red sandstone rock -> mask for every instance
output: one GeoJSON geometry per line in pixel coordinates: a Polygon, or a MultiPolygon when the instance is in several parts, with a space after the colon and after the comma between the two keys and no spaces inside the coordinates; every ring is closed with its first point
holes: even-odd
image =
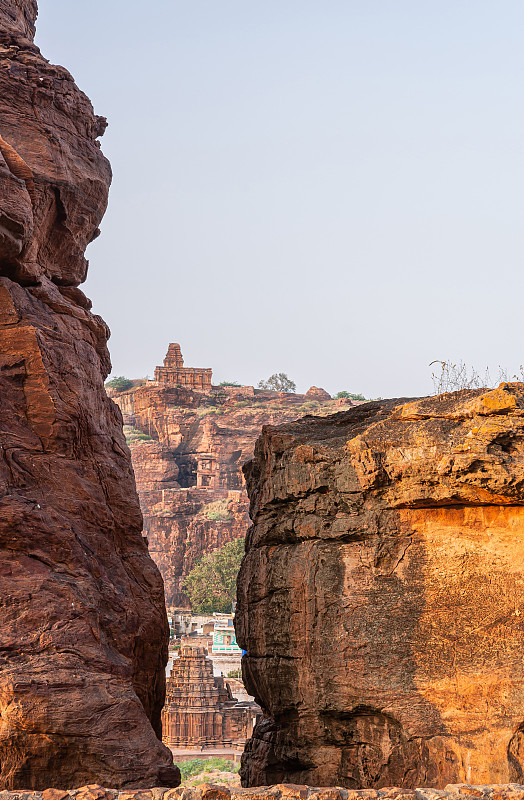
{"type": "Polygon", "coordinates": [[[246,687],[265,711],[243,758],[242,781],[258,785],[283,780],[350,787],[415,786],[444,787],[448,782],[522,781],[524,774],[524,549],[524,385],[506,383],[496,390],[467,391],[409,402],[399,400],[369,403],[325,419],[307,418],[296,423],[264,430],[247,473],[254,524],[247,538],[247,554],[240,573],[236,623],[238,643],[249,652],[242,660],[246,687]]]}
{"type": "MultiPolygon", "coordinates": [[[[249,527],[248,502],[241,466],[253,455],[255,442],[263,425],[291,421],[311,410],[311,404],[304,395],[254,391],[252,387],[215,387],[208,394],[160,383],[149,382],[143,386],[114,396],[127,420],[152,440],[129,443],[150,552],[164,577],[167,603],[171,606],[189,606],[181,585],[197,559],[206,553],[244,535],[249,527]],[[209,506],[218,501],[222,503],[222,519],[209,506]]],[[[170,370],[175,370],[177,355],[173,350],[170,370]]],[[[337,400],[317,408],[333,408],[337,400]]]]}
{"type": "Polygon", "coordinates": [[[306,393],[305,397],[309,400],[318,400],[322,402],[331,400],[331,395],[322,388],[311,386],[306,393]]]}
{"type": "Polygon", "coordinates": [[[154,492],[153,497],[161,502],[163,497],[160,493],[166,490],[179,489],[180,487],[177,481],[179,474],[179,468],[174,454],[166,445],[154,440],[140,441],[130,445],[133,461],[133,467],[137,483],[143,494],[154,492]]]}
{"type": "Polygon", "coordinates": [[[168,635],[161,578],[147,552],[128,451],[122,433],[120,412],[104,393],[103,380],[110,370],[106,323],[89,311],[90,305],[77,285],[86,275],[85,246],[95,237],[106,205],[111,170],[96,141],[105,126],[65,69],[48,64],[32,41],[37,4],[28,0],[0,0],[0,273],[0,785],[5,788],[72,787],[94,781],[112,786],[175,785],[179,777],[169,752],[159,741],[168,635]]]}
{"type": "Polygon", "coordinates": [[[231,796],[230,790],[226,787],[214,784],[204,784],[201,789],[201,800],[228,800],[231,796]]]}
{"type": "MultiPolygon", "coordinates": [[[[106,788],[98,784],[91,784],[80,788],[80,790],[75,793],[75,800],[114,800],[118,793],[114,790],[106,788]]],[[[118,796],[126,795],[128,793],[122,793],[118,796]]]]}
{"type": "Polygon", "coordinates": [[[308,788],[306,785],[288,784],[279,784],[276,788],[278,789],[282,798],[286,797],[295,800],[305,800],[308,796],[308,788]]]}
{"type": "Polygon", "coordinates": [[[50,788],[42,791],[42,800],[66,800],[69,796],[68,791],[58,789],[50,788]]]}
{"type": "Polygon", "coordinates": [[[231,793],[232,800],[252,800],[269,800],[272,798],[277,798],[281,795],[276,786],[264,786],[256,788],[232,788],[231,793]]]}

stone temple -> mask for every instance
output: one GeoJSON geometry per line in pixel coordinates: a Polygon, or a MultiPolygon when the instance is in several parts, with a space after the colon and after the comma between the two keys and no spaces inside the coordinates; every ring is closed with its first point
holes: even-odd
{"type": "Polygon", "coordinates": [[[184,361],[179,343],[170,343],[168,348],[163,367],[157,366],[155,369],[155,381],[162,383],[179,386],[190,389],[195,389],[201,391],[211,390],[212,368],[198,368],[184,367],[184,361]]]}
{"type": "Polygon", "coordinates": [[[251,735],[257,719],[261,714],[260,706],[252,702],[238,702],[232,695],[228,685],[223,677],[213,677],[213,662],[206,657],[206,650],[202,647],[182,646],[179,658],[174,661],[170,676],[167,680],[166,704],[162,713],[163,733],[163,743],[172,748],[243,747],[246,741],[251,735]]]}

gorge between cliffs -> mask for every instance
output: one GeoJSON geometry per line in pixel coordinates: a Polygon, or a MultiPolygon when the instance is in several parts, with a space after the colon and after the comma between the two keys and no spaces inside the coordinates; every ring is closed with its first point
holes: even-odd
{"type": "Polygon", "coordinates": [[[181,589],[183,578],[201,554],[245,533],[248,522],[240,466],[255,452],[245,467],[252,522],[239,579],[236,623],[246,687],[265,711],[243,755],[242,779],[246,787],[282,783],[378,788],[521,781],[523,707],[520,700],[522,629],[522,457],[524,397],[522,384],[503,384],[496,390],[463,391],[424,399],[356,403],[335,414],[337,402],[325,397],[315,403],[302,396],[254,394],[252,387],[210,388],[201,393],[155,381],[146,381],[115,397],[132,432],[130,444],[150,549],[163,574],[171,604],[187,602],[181,589]],[[224,515],[219,520],[205,514],[222,502],[224,515]]]}
{"type": "MultiPolygon", "coordinates": [[[[87,275],[86,247],[99,235],[112,175],[99,141],[107,126],[65,68],[48,63],[35,43],[36,0],[0,0],[0,789],[5,800],[355,800],[524,799],[524,383],[503,382],[497,389],[470,389],[429,397],[364,402],[333,398],[316,386],[304,394],[211,383],[211,368],[185,367],[180,346],[172,342],[154,380],[137,381],[125,392],[107,392],[103,384],[112,370],[107,347],[109,329],[80,288],[87,275]],[[197,789],[185,786],[161,730],[169,636],[166,606],[189,608],[183,582],[199,558],[230,541],[246,537],[246,550],[238,580],[236,627],[246,688],[263,710],[242,758],[242,790],[207,784],[197,789]]],[[[188,652],[178,666],[197,660],[209,694],[218,693],[203,653],[188,652]]],[[[175,689],[192,685],[191,667],[175,689]]],[[[231,701],[226,686],[220,686],[225,705],[231,701]]]]}

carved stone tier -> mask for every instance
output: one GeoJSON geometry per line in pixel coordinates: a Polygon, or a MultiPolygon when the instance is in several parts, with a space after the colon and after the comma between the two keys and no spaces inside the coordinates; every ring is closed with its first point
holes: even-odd
{"type": "Polygon", "coordinates": [[[260,708],[253,703],[238,703],[232,696],[229,686],[222,677],[214,679],[212,661],[206,658],[207,652],[203,647],[181,647],[180,657],[174,661],[170,677],[167,681],[167,696],[163,714],[163,735],[164,743],[173,748],[204,746],[205,748],[217,746],[243,746],[246,740],[250,736],[260,708]]]}

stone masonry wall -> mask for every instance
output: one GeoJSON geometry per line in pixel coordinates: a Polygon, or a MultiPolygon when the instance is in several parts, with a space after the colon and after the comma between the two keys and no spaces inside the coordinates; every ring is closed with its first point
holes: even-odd
{"type": "Polygon", "coordinates": [[[281,784],[248,789],[232,788],[209,783],[195,787],[183,786],[173,789],[162,787],[138,791],[118,791],[105,788],[98,785],[89,785],[73,791],[50,789],[40,792],[0,792],[0,800],[398,800],[480,800],[524,800],[524,786],[516,784],[504,785],[481,785],[477,786],[466,784],[447,785],[444,789],[416,788],[411,790],[394,787],[388,787],[378,790],[350,790],[340,787],[318,787],[303,785],[281,784]]]}

